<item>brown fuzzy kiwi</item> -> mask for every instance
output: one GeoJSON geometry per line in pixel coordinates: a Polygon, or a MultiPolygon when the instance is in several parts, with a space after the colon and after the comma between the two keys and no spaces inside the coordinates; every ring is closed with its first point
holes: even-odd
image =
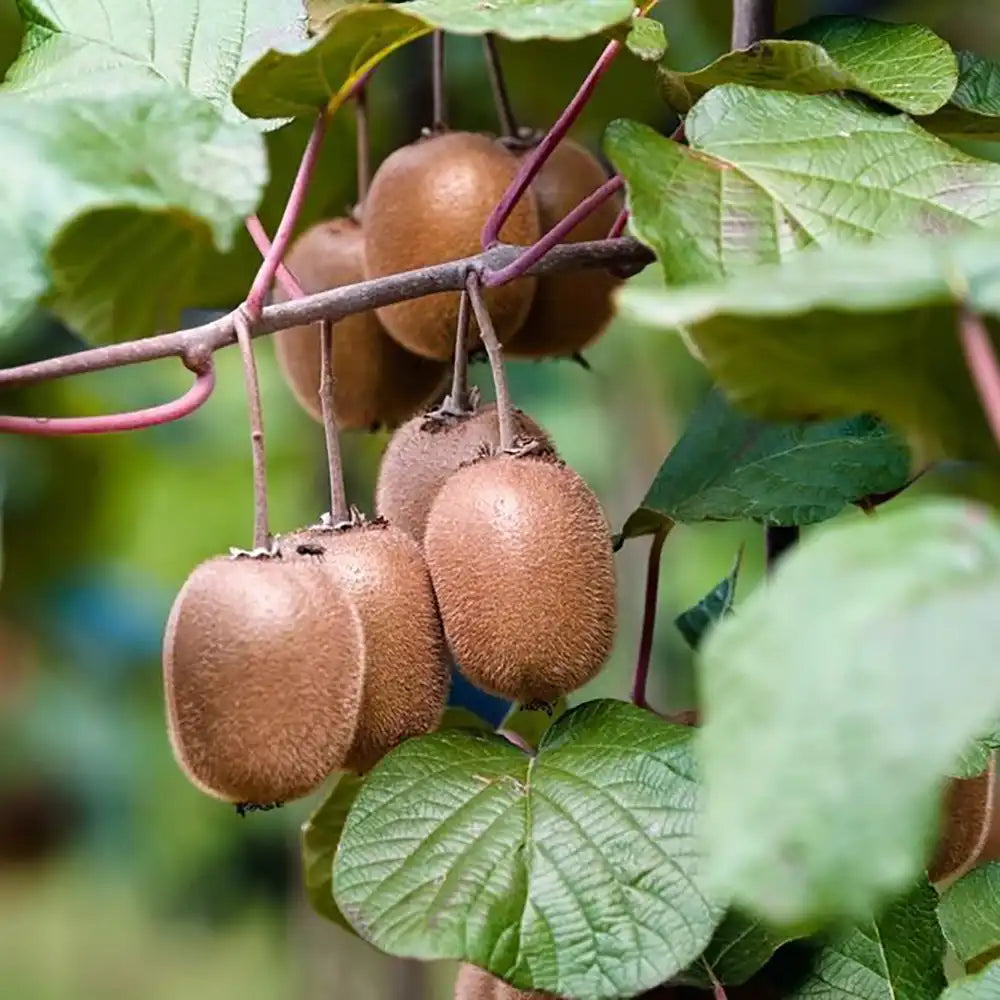
{"type": "MultiPolygon", "coordinates": [[[[334,413],[341,429],[368,429],[380,425],[395,427],[433,400],[444,388],[448,366],[408,352],[386,333],[373,310],[348,316],[333,325],[334,413]]],[[[351,219],[339,218],[319,223],[303,233],[292,246],[284,259],[307,295],[364,280],[364,237],[360,226],[351,219]]],[[[320,325],[313,324],[285,329],[275,335],[278,362],[289,385],[302,407],[317,421],[323,420],[320,401],[320,325]]],[[[278,285],[274,297],[278,302],[288,298],[278,285]]]]}
{"type": "Polygon", "coordinates": [[[365,638],[364,691],[357,730],[343,767],[365,773],[392,748],[409,737],[429,732],[437,727],[444,710],[450,682],[450,666],[429,574],[420,549],[406,533],[381,520],[361,520],[345,527],[307,529],[278,539],[283,558],[302,558],[322,568],[338,590],[348,595],[360,613],[365,638]]]}
{"type": "MultiPolygon", "coordinates": [[[[517,173],[519,164],[515,156],[488,135],[452,131],[422,139],[391,154],[377,170],[364,204],[365,255],[367,274],[372,279],[481,252],[480,236],[483,225],[517,173]]],[[[429,358],[448,360],[453,352],[460,293],[452,290],[379,308],[378,316],[389,333],[407,349],[429,358]]],[[[486,302],[501,343],[516,335],[529,311],[536,284],[535,278],[523,278],[485,291],[486,302]]],[[[516,244],[531,244],[540,237],[540,225],[534,197],[529,193],[517,204],[501,231],[502,240],[516,244]]]]}
{"type": "MultiPolygon", "coordinates": [[[[539,279],[531,309],[520,330],[508,345],[506,353],[511,357],[571,356],[591,344],[605,329],[613,314],[611,295],[621,279],[600,268],[545,276],[539,279]]],[[[609,179],[600,162],[586,148],[566,138],[553,151],[533,183],[543,234],[548,232],[582,201],[609,179]]],[[[581,242],[606,238],[622,206],[621,196],[613,195],[563,237],[565,242],[581,242]]]]}
{"type": "Polygon", "coordinates": [[[519,990],[484,970],[469,963],[463,963],[460,967],[455,983],[454,1000],[559,1000],[554,995],[535,991],[525,991],[519,990]]]}
{"type": "Polygon", "coordinates": [[[170,741],[179,764],[196,787],[221,800],[258,805],[283,802],[309,793],[343,764],[354,738],[363,690],[364,639],[361,619],[351,599],[335,587],[321,568],[274,559],[216,557],[201,564],[191,573],[174,602],[166,628],[163,649],[164,679],[170,741]]]}
{"type": "Polygon", "coordinates": [[[928,868],[929,879],[940,888],[957,880],[975,865],[986,847],[993,815],[996,775],[995,755],[991,755],[988,768],[982,774],[969,778],[953,778],[948,783],[943,808],[943,826],[936,850],[928,868]]]}
{"type": "Polygon", "coordinates": [[[617,625],[617,615],[612,542],[608,522],[594,494],[573,470],[552,457],[500,455],[485,458],[459,470],[445,483],[434,502],[428,518],[424,546],[448,642],[463,673],[477,686],[520,702],[549,701],[578,688],[597,675],[610,653],[617,625]]]}
{"type": "MultiPolygon", "coordinates": [[[[490,403],[467,415],[455,417],[431,414],[415,417],[399,428],[390,440],[383,455],[376,486],[375,502],[378,513],[422,544],[428,515],[435,497],[448,478],[462,465],[476,459],[484,448],[496,449],[499,445],[499,429],[496,404],[490,403]]],[[[554,451],[554,447],[547,433],[531,418],[519,410],[514,410],[516,435],[520,438],[536,440],[547,450],[554,451]]]]}

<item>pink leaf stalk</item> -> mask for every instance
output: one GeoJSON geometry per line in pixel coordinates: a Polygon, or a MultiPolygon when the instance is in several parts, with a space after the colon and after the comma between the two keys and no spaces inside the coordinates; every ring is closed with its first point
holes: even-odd
{"type": "Polygon", "coordinates": [[[1000,447],[1000,367],[989,332],[981,316],[964,306],[959,313],[959,336],[967,366],[980,398],[988,422],[996,442],[1000,447]]]}
{"type": "MultiPolygon", "coordinates": [[[[272,244],[257,215],[252,215],[245,220],[246,228],[262,257],[266,259],[271,252],[272,244]]],[[[276,278],[289,298],[300,298],[306,294],[295,277],[282,261],[276,269],[276,278]]]]}
{"type": "Polygon", "coordinates": [[[608,239],[620,237],[624,231],[629,219],[629,211],[627,207],[623,207],[619,213],[608,234],[608,239]]]}
{"type": "Polygon", "coordinates": [[[191,388],[179,398],[167,403],[144,409],[122,413],[89,417],[53,418],[18,416],[0,416],[0,433],[12,433],[40,436],[60,436],[110,433],[139,430],[176,421],[196,411],[210,398],[215,386],[214,366],[209,364],[197,373],[195,381],[191,388]]]}

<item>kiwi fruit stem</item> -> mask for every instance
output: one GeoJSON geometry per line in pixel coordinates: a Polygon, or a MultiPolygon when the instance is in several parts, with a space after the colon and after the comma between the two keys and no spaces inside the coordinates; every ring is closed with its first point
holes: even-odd
{"type": "Polygon", "coordinates": [[[334,409],[334,376],[332,370],[333,346],[333,324],[329,319],[321,321],[320,355],[321,373],[319,390],[328,465],[330,489],[330,511],[331,523],[335,525],[347,522],[350,518],[344,481],[338,429],[334,409]]]}
{"type": "Polygon", "coordinates": [[[267,550],[270,545],[265,446],[258,375],[247,316],[241,306],[233,314],[234,325],[242,360],[249,415],[253,474],[254,513],[253,526],[253,551],[267,550]]]}
{"type": "Polygon", "coordinates": [[[619,213],[608,234],[608,238],[612,239],[620,237],[624,231],[629,219],[629,211],[627,206],[623,206],[619,213]]]}
{"type": "Polygon", "coordinates": [[[466,283],[467,292],[480,332],[480,336],[488,354],[495,389],[497,412],[499,424],[499,442],[501,451],[507,451],[512,448],[515,436],[512,406],[504,367],[502,350],[481,290],[479,275],[474,272],[469,274],[466,283]]]}
{"type": "Polygon", "coordinates": [[[436,134],[447,130],[447,116],[445,96],[445,33],[437,28],[432,34],[432,132],[436,134]]]}
{"type": "Polygon", "coordinates": [[[370,153],[370,137],[368,116],[366,79],[362,79],[354,92],[355,117],[356,121],[357,199],[358,206],[362,206],[367,194],[371,176],[370,153]]]}
{"type": "Polygon", "coordinates": [[[658,586],[662,548],[673,522],[667,522],[654,536],[649,552],[644,607],[639,650],[634,675],[632,698],[633,704],[641,708],[648,708],[647,695],[647,684],[650,665],[657,607],[658,586]]]}
{"type": "Polygon", "coordinates": [[[484,36],[484,52],[492,91],[502,136],[508,138],[516,139],[519,135],[519,131],[510,100],[500,60],[495,36],[490,33],[484,36]]]}
{"type": "Polygon", "coordinates": [[[470,303],[468,290],[464,290],[461,295],[457,323],[451,391],[441,408],[448,413],[458,417],[471,411],[468,392],[468,343],[470,303]]]}

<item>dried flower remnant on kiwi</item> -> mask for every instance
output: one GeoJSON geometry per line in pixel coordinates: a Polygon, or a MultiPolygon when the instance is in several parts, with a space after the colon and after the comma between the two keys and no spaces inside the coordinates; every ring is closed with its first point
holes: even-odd
{"type": "Polygon", "coordinates": [[[550,701],[583,685],[597,675],[610,653],[617,625],[615,579],[610,528],[595,496],[575,472],[552,456],[500,454],[471,463],[451,476],[435,498],[427,523],[425,551],[449,644],[464,675],[476,685],[519,702],[550,701]]]}
{"type": "MultiPolygon", "coordinates": [[[[377,170],[365,203],[365,256],[367,277],[376,278],[479,253],[481,228],[519,170],[517,158],[490,136],[475,133],[451,132],[424,138],[391,154],[377,170]]],[[[379,308],[377,315],[391,336],[412,352],[443,361],[451,358],[461,295],[457,292],[443,292],[379,308]]],[[[518,332],[531,306],[537,279],[524,277],[485,292],[500,341],[508,340],[518,332]]],[[[512,211],[501,234],[506,242],[523,245],[535,243],[541,232],[534,196],[529,192],[512,211]]]]}

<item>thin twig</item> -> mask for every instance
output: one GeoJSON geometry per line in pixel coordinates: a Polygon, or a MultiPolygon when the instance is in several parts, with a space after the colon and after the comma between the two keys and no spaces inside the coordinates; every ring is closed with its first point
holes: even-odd
{"type": "Polygon", "coordinates": [[[173,422],[189,415],[202,406],[210,398],[215,386],[215,374],[213,365],[210,360],[201,371],[197,372],[195,382],[188,391],[176,399],[167,403],[130,412],[87,417],[53,418],[18,416],[0,416],[0,433],[14,433],[39,436],[52,436],[98,434],[138,430],[173,422]]]}
{"type": "Polygon", "coordinates": [[[511,212],[554,149],[565,136],[592,95],[597,85],[621,50],[622,44],[616,40],[608,44],[568,105],[535,149],[523,159],[517,174],[491,214],[484,226],[481,236],[482,247],[489,248],[497,242],[501,230],[511,212]]]}
{"type": "Polygon", "coordinates": [[[765,556],[768,572],[772,572],[778,560],[790,549],[796,545],[800,537],[800,528],[796,526],[786,526],[768,525],[765,529],[765,556]]]}
{"type": "Polygon", "coordinates": [[[457,413],[465,413],[468,409],[468,343],[470,308],[468,291],[464,289],[460,297],[459,312],[456,328],[456,333],[451,390],[447,402],[448,408],[457,413]]]}
{"type": "Polygon", "coordinates": [[[364,80],[354,89],[354,96],[356,127],[356,152],[357,200],[360,205],[366,199],[371,178],[370,157],[370,137],[367,96],[367,88],[364,80]]]}
{"type": "Polygon", "coordinates": [[[259,317],[265,299],[271,287],[275,273],[284,256],[299,217],[322,144],[328,120],[324,111],[317,116],[290,193],[269,252],[258,271],[245,302],[248,317],[253,321],[259,317]]]}
{"type": "Polygon", "coordinates": [[[439,29],[433,32],[432,37],[432,129],[435,133],[445,131],[447,127],[447,116],[445,92],[445,33],[439,29]]]}
{"type": "Polygon", "coordinates": [[[731,48],[736,49],[746,49],[761,39],[773,37],[775,29],[775,0],[733,0],[733,15],[731,39],[731,48]]]}
{"type": "MultiPolygon", "coordinates": [[[[327,319],[335,322],[346,316],[439,292],[461,290],[471,269],[499,270],[525,251],[524,247],[501,245],[474,256],[348,285],[265,307],[250,333],[254,337],[327,319]]],[[[237,342],[232,312],[211,322],[183,330],[87,350],[0,370],[0,387],[40,381],[141,363],[171,356],[185,358],[195,370],[214,351],[237,342]]],[[[631,237],[559,245],[526,272],[533,275],[560,273],[587,268],[650,264],[653,253],[631,237]]]]}
{"type": "Polygon", "coordinates": [[[662,549],[671,526],[662,527],[654,536],[649,552],[643,616],[639,650],[634,675],[632,701],[637,707],[648,708],[647,693],[647,685],[650,666],[658,599],[658,587],[662,549]]]}
{"type": "Polygon", "coordinates": [[[259,383],[248,321],[242,309],[237,309],[232,315],[242,360],[251,434],[251,449],[253,472],[254,513],[253,548],[258,550],[268,548],[270,540],[267,492],[266,460],[259,383]]]}
{"type": "Polygon", "coordinates": [[[466,288],[479,329],[480,336],[487,351],[494,383],[499,427],[499,443],[501,451],[506,451],[512,448],[515,436],[512,406],[504,366],[502,349],[498,339],[481,290],[479,275],[472,271],[467,277],[466,288]]]}
{"type": "MultiPolygon", "coordinates": [[[[272,244],[257,215],[252,215],[245,220],[245,226],[259,252],[263,258],[267,258],[271,251],[272,244]]],[[[305,293],[295,277],[283,262],[278,265],[275,276],[286,294],[291,298],[303,297],[305,293]]]]}
{"type": "Polygon", "coordinates": [[[504,284],[522,275],[534,264],[540,260],[583,220],[624,186],[623,178],[616,175],[602,185],[581,202],[558,223],[512,263],[498,270],[488,270],[483,273],[483,283],[487,288],[504,284]]]}
{"type": "Polygon", "coordinates": [[[628,223],[629,217],[629,211],[626,205],[620,211],[608,233],[608,238],[613,239],[622,235],[628,223]]]}
{"type": "Polygon", "coordinates": [[[959,336],[967,367],[977,390],[986,417],[996,442],[1000,447],[1000,368],[989,332],[982,317],[963,305],[959,312],[959,336]]]}
{"type": "Polygon", "coordinates": [[[487,33],[484,37],[484,49],[491,88],[502,135],[513,138],[518,136],[518,126],[513,111],[500,59],[495,36],[487,33]]]}
{"type": "Polygon", "coordinates": [[[328,320],[320,322],[320,357],[321,373],[319,390],[328,465],[330,492],[330,522],[335,525],[347,522],[350,517],[346,496],[338,428],[334,403],[335,375],[333,371],[333,323],[328,320]]]}

